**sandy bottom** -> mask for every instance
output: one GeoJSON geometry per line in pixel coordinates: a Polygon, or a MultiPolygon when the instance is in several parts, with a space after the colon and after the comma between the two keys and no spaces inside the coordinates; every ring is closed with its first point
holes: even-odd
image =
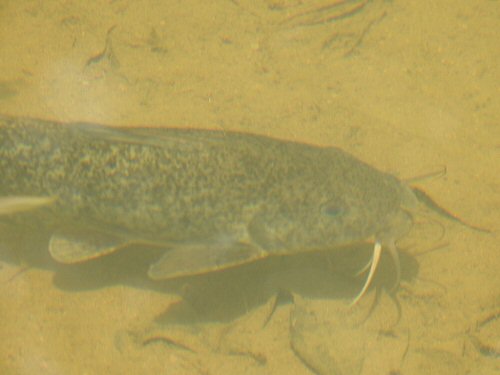
{"type": "Polygon", "coordinates": [[[306,4],[295,0],[188,1],[183,2],[122,1],[86,3],[75,1],[5,1],[0,8],[0,113],[65,121],[85,121],[121,125],[191,126],[246,131],[317,144],[339,146],[382,170],[406,179],[446,168],[445,176],[415,182],[443,206],[468,222],[491,230],[491,234],[477,231],[433,214],[420,217],[411,234],[401,242],[403,281],[394,295],[387,295],[394,272],[386,258],[371,292],[354,307],[348,305],[364,280],[354,277],[357,267],[369,258],[369,249],[268,260],[220,273],[166,283],[151,283],[144,276],[150,254],[129,251],[79,267],[63,267],[48,259],[45,237],[32,233],[15,236],[5,231],[0,246],[0,374],[8,374],[316,374],[492,374],[500,372],[500,262],[498,240],[500,175],[498,171],[500,129],[498,20],[500,11],[496,2],[442,1],[430,7],[419,2],[313,1],[306,4]]]}

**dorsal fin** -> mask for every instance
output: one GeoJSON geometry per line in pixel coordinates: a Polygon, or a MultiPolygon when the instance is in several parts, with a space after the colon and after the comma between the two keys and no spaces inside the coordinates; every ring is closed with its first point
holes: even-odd
{"type": "Polygon", "coordinates": [[[79,130],[83,135],[97,139],[102,139],[114,142],[119,142],[131,144],[154,146],[155,147],[164,147],[170,144],[176,144],[189,143],[193,144],[201,142],[219,142],[223,140],[225,136],[223,131],[217,131],[193,129],[188,129],[144,127],[115,127],[103,125],[87,123],[78,123],[73,125],[75,129],[79,130]]]}

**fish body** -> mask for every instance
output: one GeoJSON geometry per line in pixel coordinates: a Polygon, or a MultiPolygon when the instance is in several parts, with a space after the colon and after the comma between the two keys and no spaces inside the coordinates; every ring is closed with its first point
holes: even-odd
{"type": "Polygon", "coordinates": [[[166,253],[148,272],[153,279],[163,279],[217,270],[270,256],[330,249],[369,240],[389,247],[410,228],[411,218],[408,212],[416,205],[415,195],[406,185],[391,175],[379,171],[338,148],[315,146],[243,133],[208,130],[157,128],[117,128],[83,123],[63,124],[35,119],[0,117],[0,206],[5,203],[0,215],[7,216],[27,215],[26,208],[33,203],[33,213],[41,216],[54,230],[49,246],[52,256],[61,262],[75,263],[108,253],[132,243],[145,243],[165,247],[166,253]],[[16,197],[33,197],[27,204],[19,204],[16,197]]]}

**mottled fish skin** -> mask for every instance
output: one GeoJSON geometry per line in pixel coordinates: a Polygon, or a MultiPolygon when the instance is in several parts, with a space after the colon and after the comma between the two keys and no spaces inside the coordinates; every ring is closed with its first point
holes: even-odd
{"type": "Polygon", "coordinates": [[[414,204],[415,198],[411,190],[393,176],[379,171],[335,147],[320,147],[243,133],[191,129],[115,128],[81,123],[63,124],[35,119],[0,117],[0,197],[13,196],[58,197],[52,205],[38,209],[56,226],[92,226],[134,240],[142,240],[164,245],[237,241],[254,245],[267,254],[283,254],[328,249],[365,240],[392,241],[407,232],[411,221],[407,211],[414,204]]]}

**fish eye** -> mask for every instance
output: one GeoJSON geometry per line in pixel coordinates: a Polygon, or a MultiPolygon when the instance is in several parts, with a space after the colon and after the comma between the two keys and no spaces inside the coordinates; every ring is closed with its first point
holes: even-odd
{"type": "Polygon", "coordinates": [[[336,218],[340,216],[345,212],[344,208],[340,205],[337,205],[329,203],[329,204],[324,205],[321,210],[324,215],[331,217],[336,218]]]}

